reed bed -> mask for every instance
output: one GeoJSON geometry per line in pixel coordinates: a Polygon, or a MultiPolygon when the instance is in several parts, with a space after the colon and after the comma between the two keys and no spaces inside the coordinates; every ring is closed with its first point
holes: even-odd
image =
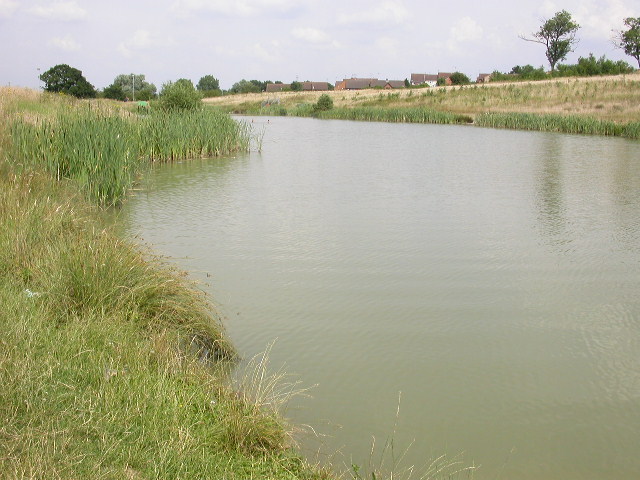
{"type": "Polygon", "coordinates": [[[218,156],[248,150],[252,133],[248,124],[236,122],[227,115],[214,109],[200,109],[195,111],[179,112],[154,112],[139,119],[137,131],[139,147],[139,156],[144,159],[154,161],[173,161],[181,159],[218,156]]]}
{"type": "Polygon", "coordinates": [[[541,115],[526,113],[485,113],[477,116],[475,121],[476,125],[484,127],[553,132],[613,136],[619,136],[636,139],[640,138],[640,123],[635,123],[624,125],[609,121],[586,117],[555,115],[551,114],[541,115]]]}
{"type": "Polygon", "coordinates": [[[465,124],[473,122],[470,116],[463,115],[423,108],[389,108],[367,107],[358,107],[354,108],[339,108],[321,112],[316,115],[321,118],[332,119],[366,121],[389,122],[396,123],[418,123],[441,124],[465,124]]]}
{"type": "Polygon", "coordinates": [[[144,115],[129,114],[121,110],[90,104],[83,104],[78,107],[63,105],[55,114],[35,117],[16,116],[10,123],[11,155],[13,160],[30,167],[43,167],[59,180],[72,179],[77,181],[81,190],[100,203],[106,205],[120,202],[131,187],[145,161],[173,161],[190,158],[219,156],[249,149],[251,134],[249,126],[234,121],[224,114],[213,109],[203,109],[191,112],[169,112],[159,111],[144,115]]]}

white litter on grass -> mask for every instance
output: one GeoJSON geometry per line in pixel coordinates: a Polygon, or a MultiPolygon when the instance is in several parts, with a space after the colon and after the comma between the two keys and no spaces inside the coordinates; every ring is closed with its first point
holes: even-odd
{"type": "Polygon", "coordinates": [[[25,289],[25,293],[29,298],[41,296],[42,294],[39,292],[34,292],[29,289],[25,289]]]}

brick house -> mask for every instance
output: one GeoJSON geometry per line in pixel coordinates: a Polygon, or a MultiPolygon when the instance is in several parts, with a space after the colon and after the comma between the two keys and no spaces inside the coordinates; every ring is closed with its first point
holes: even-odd
{"type": "Polygon", "coordinates": [[[329,86],[328,82],[302,82],[302,91],[327,91],[329,90],[329,86]]]}

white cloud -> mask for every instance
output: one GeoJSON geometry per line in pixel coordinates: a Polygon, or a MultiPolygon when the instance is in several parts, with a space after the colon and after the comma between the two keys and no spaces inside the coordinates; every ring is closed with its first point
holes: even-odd
{"type": "Polygon", "coordinates": [[[451,27],[449,37],[447,42],[447,46],[450,51],[459,53],[461,48],[462,43],[477,42],[483,38],[483,28],[473,19],[467,16],[460,19],[451,27]]]}
{"type": "Polygon", "coordinates": [[[64,37],[56,37],[49,40],[48,44],[53,47],[66,51],[76,51],[80,50],[80,46],[69,34],[64,37]]]}
{"type": "Polygon", "coordinates": [[[567,4],[558,5],[552,0],[545,0],[538,9],[540,15],[535,24],[535,31],[537,31],[545,20],[552,18],[556,13],[564,9],[570,13],[574,21],[581,26],[577,33],[577,38],[610,39],[613,30],[618,30],[623,27],[622,22],[624,18],[638,15],[637,5],[632,5],[637,2],[633,0],[591,0],[571,1],[567,4]]]}
{"type": "Polygon", "coordinates": [[[340,43],[333,39],[325,32],[316,28],[306,27],[296,27],[291,32],[292,36],[298,40],[320,47],[327,47],[338,48],[340,47],[340,43]]]}
{"type": "Polygon", "coordinates": [[[140,29],[136,31],[130,39],[120,43],[118,49],[125,57],[130,57],[134,52],[169,46],[175,43],[172,38],[163,37],[153,34],[147,30],[140,29]]]}
{"type": "Polygon", "coordinates": [[[234,1],[226,0],[178,0],[174,3],[172,8],[174,12],[185,14],[204,11],[234,16],[249,16],[262,14],[270,11],[285,12],[297,7],[297,3],[293,0],[238,0],[234,1]]]}
{"type": "Polygon", "coordinates": [[[578,36],[582,34],[587,37],[598,38],[607,38],[611,37],[612,30],[620,30],[623,26],[623,19],[628,17],[637,16],[639,12],[623,1],[617,0],[610,0],[603,2],[587,2],[581,5],[575,12],[574,19],[581,27],[578,33],[578,36]]]}
{"type": "Polygon", "coordinates": [[[10,0],[0,0],[0,18],[8,18],[16,11],[18,7],[18,3],[14,1],[10,0]]]}
{"type": "Polygon", "coordinates": [[[451,38],[460,43],[481,40],[483,33],[483,28],[474,20],[468,16],[460,19],[452,26],[450,32],[451,38]]]}
{"type": "Polygon", "coordinates": [[[393,52],[398,50],[400,44],[398,40],[393,38],[387,37],[379,37],[375,43],[376,47],[382,50],[389,52],[393,52]]]}
{"type": "Polygon", "coordinates": [[[306,27],[299,27],[292,30],[292,35],[297,39],[306,41],[310,43],[323,43],[327,42],[329,38],[326,33],[318,29],[306,27]]]}
{"type": "Polygon", "coordinates": [[[547,19],[553,17],[557,12],[561,10],[553,1],[549,0],[545,0],[540,6],[539,10],[546,20],[547,19]]]}
{"type": "Polygon", "coordinates": [[[69,21],[80,20],[86,17],[87,11],[79,6],[76,1],[70,1],[66,2],[56,2],[43,6],[37,6],[28,10],[28,13],[40,17],[53,20],[69,21]]]}
{"type": "Polygon", "coordinates": [[[356,25],[360,24],[367,25],[397,25],[403,23],[409,16],[409,12],[402,3],[395,1],[386,1],[372,8],[352,13],[342,13],[338,15],[338,23],[346,25],[356,25]]]}
{"type": "Polygon", "coordinates": [[[279,58],[277,54],[276,55],[277,50],[265,48],[262,44],[257,43],[249,48],[249,53],[253,56],[265,62],[270,63],[276,62],[279,58]]]}

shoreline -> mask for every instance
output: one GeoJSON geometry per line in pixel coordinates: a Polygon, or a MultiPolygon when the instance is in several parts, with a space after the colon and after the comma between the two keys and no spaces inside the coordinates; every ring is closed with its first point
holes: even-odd
{"type": "MultiPolygon", "coordinates": [[[[58,119],[40,153],[50,155],[58,144],[68,152],[77,151],[86,135],[71,135],[85,130],[67,130],[64,122],[85,119],[81,101],[27,91],[0,89],[0,234],[0,300],[4,314],[0,320],[0,419],[0,470],[21,478],[243,478],[247,477],[325,479],[334,478],[326,469],[303,460],[291,439],[291,428],[277,408],[264,408],[266,399],[228,377],[228,364],[235,353],[211,301],[186,274],[143,245],[123,237],[100,220],[102,197],[93,195],[93,188],[82,189],[80,181],[98,182],[105,179],[90,177],[96,165],[77,163],[78,171],[58,179],[60,169],[46,163],[28,147],[37,142],[31,134],[18,141],[18,132],[9,128],[20,119],[32,127],[46,127],[47,118],[58,119]]],[[[118,158],[112,154],[114,145],[134,143],[132,139],[120,140],[126,121],[141,121],[115,109],[114,120],[103,111],[102,123],[118,121],[116,133],[102,137],[108,148],[92,145],[88,149],[100,154],[100,165],[118,166],[118,158]]],[[[98,129],[92,135],[104,134],[98,129]]]]}
{"type": "MultiPolygon", "coordinates": [[[[234,95],[204,99],[203,104],[237,114],[268,115],[315,116],[319,118],[334,118],[390,121],[414,110],[418,110],[460,116],[459,121],[450,123],[472,123],[495,128],[501,128],[613,135],[636,139],[640,138],[640,71],[631,74],[599,77],[565,77],[540,81],[502,82],[461,86],[451,86],[389,90],[372,89],[353,91],[257,93],[234,95]],[[311,107],[324,94],[329,95],[335,104],[333,110],[316,113],[311,107]],[[356,118],[364,116],[362,111],[370,109],[369,118],[356,118]],[[596,124],[603,124],[597,128],[592,127],[596,124]],[[559,128],[559,123],[567,126],[559,128]]],[[[404,121],[411,121],[411,115],[404,115],[404,121]]]]}

